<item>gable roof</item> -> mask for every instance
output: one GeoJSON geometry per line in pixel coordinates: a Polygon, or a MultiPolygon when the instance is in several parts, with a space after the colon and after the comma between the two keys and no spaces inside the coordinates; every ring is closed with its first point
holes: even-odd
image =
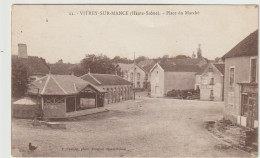
{"type": "Polygon", "coordinates": [[[90,83],[85,81],[80,78],[73,75],[54,75],[50,74],[48,75],[43,77],[35,81],[30,84],[28,90],[28,94],[38,94],[38,88],[39,90],[39,94],[42,95],[69,95],[76,94],[89,85],[95,89],[100,92],[104,92],[103,90],[90,83]]]}
{"type": "Polygon", "coordinates": [[[165,64],[160,63],[159,65],[163,68],[165,72],[198,72],[200,71],[200,67],[196,65],[179,65],[169,64],[165,63],[165,64]]]}
{"type": "Polygon", "coordinates": [[[246,56],[257,56],[258,54],[258,30],[255,31],[249,35],[244,39],[240,42],[228,52],[222,57],[222,59],[235,57],[246,56]]]}
{"type": "Polygon", "coordinates": [[[132,83],[126,80],[119,76],[111,74],[99,74],[89,73],[87,74],[86,74],[80,77],[80,78],[93,84],[97,86],[112,85],[132,85],[132,83]]]}
{"type": "Polygon", "coordinates": [[[151,69],[152,69],[155,64],[149,64],[151,65],[147,65],[143,67],[144,70],[149,73],[151,69]]]}
{"type": "Polygon", "coordinates": [[[225,64],[213,64],[222,74],[223,76],[225,73],[225,64]]]}
{"type": "Polygon", "coordinates": [[[209,65],[210,64],[205,64],[207,65],[203,65],[200,70],[200,71],[195,74],[196,75],[202,75],[202,74],[204,71],[209,65]]]}

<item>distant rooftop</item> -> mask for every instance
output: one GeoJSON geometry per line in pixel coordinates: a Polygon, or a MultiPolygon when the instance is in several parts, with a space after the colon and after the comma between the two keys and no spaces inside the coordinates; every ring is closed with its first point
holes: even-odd
{"type": "Polygon", "coordinates": [[[108,85],[131,85],[132,83],[126,80],[119,76],[111,74],[99,74],[90,73],[86,74],[80,77],[81,78],[84,80],[89,82],[97,86],[108,85]]]}

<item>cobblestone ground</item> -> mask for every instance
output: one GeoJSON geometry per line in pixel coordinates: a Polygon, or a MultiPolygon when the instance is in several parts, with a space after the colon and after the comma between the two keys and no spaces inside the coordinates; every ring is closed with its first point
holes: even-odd
{"type": "Polygon", "coordinates": [[[222,115],[223,103],[219,102],[211,102],[180,100],[157,98],[147,98],[139,96],[134,100],[111,104],[105,107],[110,111],[102,113],[85,116],[73,121],[65,121],[67,129],[63,130],[59,129],[53,129],[43,126],[32,127],[32,120],[13,119],[12,124],[12,150],[13,156],[106,156],[110,156],[114,157],[123,156],[129,157],[133,156],[137,157],[152,156],[157,157],[161,156],[192,157],[251,157],[248,153],[230,148],[218,148],[223,142],[215,138],[205,129],[204,124],[205,121],[221,119],[222,115]],[[38,145],[38,149],[32,152],[28,151],[28,142],[38,145]]]}

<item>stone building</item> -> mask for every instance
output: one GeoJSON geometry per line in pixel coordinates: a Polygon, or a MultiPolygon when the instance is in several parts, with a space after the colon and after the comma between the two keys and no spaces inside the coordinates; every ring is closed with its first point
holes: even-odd
{"type": "MultiPolygon", "coordinates": [[[[200,96],[200,100],[206,100],[219,101],[223,101],[224,97],[224,75],[225,65],[223,64],[216,64],[210,63],[205,67],[200,75],[200,96]]],[[[196,74],[196,77],[199,77],[199,74],[196,74]]],[[[195,79],[198,80],[198,78],[195,79]]]]}
{"type": "Polygon", "coordinates": [[[225,62],[225,77],[224,100],[225,104],[224,113],[224,117],[229,120],[240,125],[253,128],[258,127],[258,29],[240,42],[222,57],[225,62]]]}
{"type": "Polygon", "coordinates": [[[150,70],[151,76],[151,96],[154,97],[161,97],[166,96],[167,92],[173,90],[173,89],[178,90],[184,90],[193,89],[194,87],[195,81],[194,77],[196,72],[200,71],[200,67],[196,65],[177,65],[169,63],[160,64],[158,63],[154,65],[154,67],[150,70]]]}
{"type": "Polygon", "coordinates": [[[133,88],[132,83],[119,76],[111,74],[101,74],[89,73],[79,77],[82,79],[93,84],[94,85],[106,91],[107,92],[105,95],[105,102],[103,103],[107,104],[127,100],[133,99],[133,88]]]}

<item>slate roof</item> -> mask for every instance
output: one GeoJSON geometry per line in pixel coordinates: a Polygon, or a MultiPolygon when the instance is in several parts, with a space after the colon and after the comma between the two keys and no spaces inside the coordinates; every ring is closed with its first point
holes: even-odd
{"type": "Polygon", "coordinates": [[[222,57],[223,59],[228,58],[234,57],[247,56],[257,56],[258,54],[258,30],[255,31],[249,35],[244,39],[240,42],[228,52],[222,57]]]}
{"type": "Polygon", "coordinates": [[[12,62],[16,62],[16,60],[18,60],[24,64],[27,68],[29,72],[30,75],[39,74],[44,74],[44,75],[49,73],[49,68],[44,59],[42,58],[40,58],[36,56],[28,56],[28,58],[18,58],[18,56],[16,55],[12,55],[12,62]]]}
{"type": "Polygon", "coordinates": [[[111,74],[99,74],[90,73],[86,74],[80,77],[81,78],[84,80],[89,82],[97,86],[112,85],[131,85],[132,83],[126,80],[119,76],[111,74]]]}
{"type": "Polygon", "coordinates": [[[225,64],[213,64],[222,74],[223,76],[225,73],[225,64]]]}
{"type": "Polygon", "coordinates": [[[166,64],[161,64],[163,63],[159,64],[164,70],[166,72],[199,72],[201,70],[199,66],[195,65],[182,65],[166,64]]]}
{"type": "Polygon", "coordinates": [[[105,91],[88,82],[80,78],[73,75],[54,75],[50,74],[48,75],[43,77],[35,81],[30,84],[28,90],[28,94],[38,94],[38,87],[40,95],[69,95],[76,94],[89,85],[93,87],[95,89],[100,92],[104,92],[105,91]]]}

